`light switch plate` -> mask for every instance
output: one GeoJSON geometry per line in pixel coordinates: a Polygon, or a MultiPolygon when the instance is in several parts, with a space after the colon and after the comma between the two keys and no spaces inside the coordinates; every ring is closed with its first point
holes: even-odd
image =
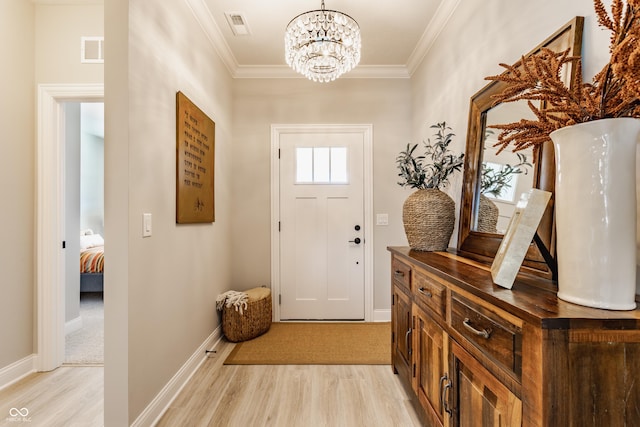
{"type": "Polygon", "coordinates": [[[143,231],[142,236],[145,237],[150,237],[152,234],[152,214],[150,213],[143,213],[143,231]]]}
{"type": "Polygon", "coordinates": [[[388,214],[384,213],[386,214],[377,214],[376,217],[376,225],[387,226],[388,224],[388,214]]]}

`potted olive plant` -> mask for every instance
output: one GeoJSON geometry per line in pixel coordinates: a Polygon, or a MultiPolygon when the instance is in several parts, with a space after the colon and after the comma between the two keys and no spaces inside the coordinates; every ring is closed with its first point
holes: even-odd
{"type": "Polygon", "coordinates": [[[464,153],[457,155],[453,154],[448,148],[454,135],[444,121],[429,127],[437,130],[433,143],[429,138],[424,144],[424,154],[420,155],[416,153],[419,144],[407,144],[407,148],[397,156],[396,163],[400,172],[398,176],[402,179],[397,183],[403,187],[408,187],[416,189],[405,201],[403,207],[403,222],[409,245],[413,249],[423,251],[437,251],[446,249],[453,231],[455,219],[455,203],[447,194],[440,190],[448,184],[450,175],[462,169],[464,153]]]}

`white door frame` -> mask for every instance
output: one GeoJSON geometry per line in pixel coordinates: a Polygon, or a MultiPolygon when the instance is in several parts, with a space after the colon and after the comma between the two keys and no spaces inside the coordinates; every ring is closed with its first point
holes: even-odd
{"type": "Polygon", "coordinates": [[[273,321],[280,321],[280,307],[279,303],[280,287],[280,249],[279,226],[280,210],[279,206],[280,196],[280,190],[279,143],[281,134],[312,133],[355,133],[363,135],[364,145],[363,149],[364,221],[364,279],[365,322],[373,321],[373,213],[373,154],[373,128],[371,124],[365,125],[347,124],[274,124],[271,127],[271,286],[273,302],[273,321]]]}
{"type": "Polygon", "coordinates": [[[36,277],[37,331],[36,370],[41,371],[50,371],[64,363],[65,339],[64,331],[65,315],[65,282],[64,253],[62,247],[64,236],[64,161],[65,155],[64,102],[98,102],[104,100],[104,84],[67,84],[55,85],[43,84],[38,86],[36,188],[36,277]]]}

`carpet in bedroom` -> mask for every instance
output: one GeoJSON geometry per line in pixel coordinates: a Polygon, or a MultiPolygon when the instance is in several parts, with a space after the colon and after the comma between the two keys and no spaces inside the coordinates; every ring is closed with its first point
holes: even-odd
{"type": "Polygon", "coordinates": [[[82,319],[82,328],[65,336],[65,364],[88,365],[104,363],[104,307],[102,294],[98,293],[86,293],[81,295],[80,306],[80,315],[82,319]]]}

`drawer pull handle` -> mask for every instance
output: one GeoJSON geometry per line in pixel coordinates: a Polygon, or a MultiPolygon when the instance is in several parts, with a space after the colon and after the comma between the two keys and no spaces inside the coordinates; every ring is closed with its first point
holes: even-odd
{"type": "Polygon", "coordinates": [[[397,270],[395,271],[394,272],[395,276],[400,277],[404,277],[405,273],[403,271],[397,270]]]}
{"type": "Polygon", "coordinates": [[[430,298],[433,296],[431,292],[427,290],[423,287],[420,287],[419,290],[419,292],[426,296],[430,298]]]}
{"type": "Polygon", "coordinates": [[[482,337],[486,339],[489,339],[490,335],[493,331],[489,328],[481,330],[475,329],[472,325],[471,327],[471,322],[469,318],[465,318],[463,322],[463,326],[470,331],[475,335],[482,337]]]}

